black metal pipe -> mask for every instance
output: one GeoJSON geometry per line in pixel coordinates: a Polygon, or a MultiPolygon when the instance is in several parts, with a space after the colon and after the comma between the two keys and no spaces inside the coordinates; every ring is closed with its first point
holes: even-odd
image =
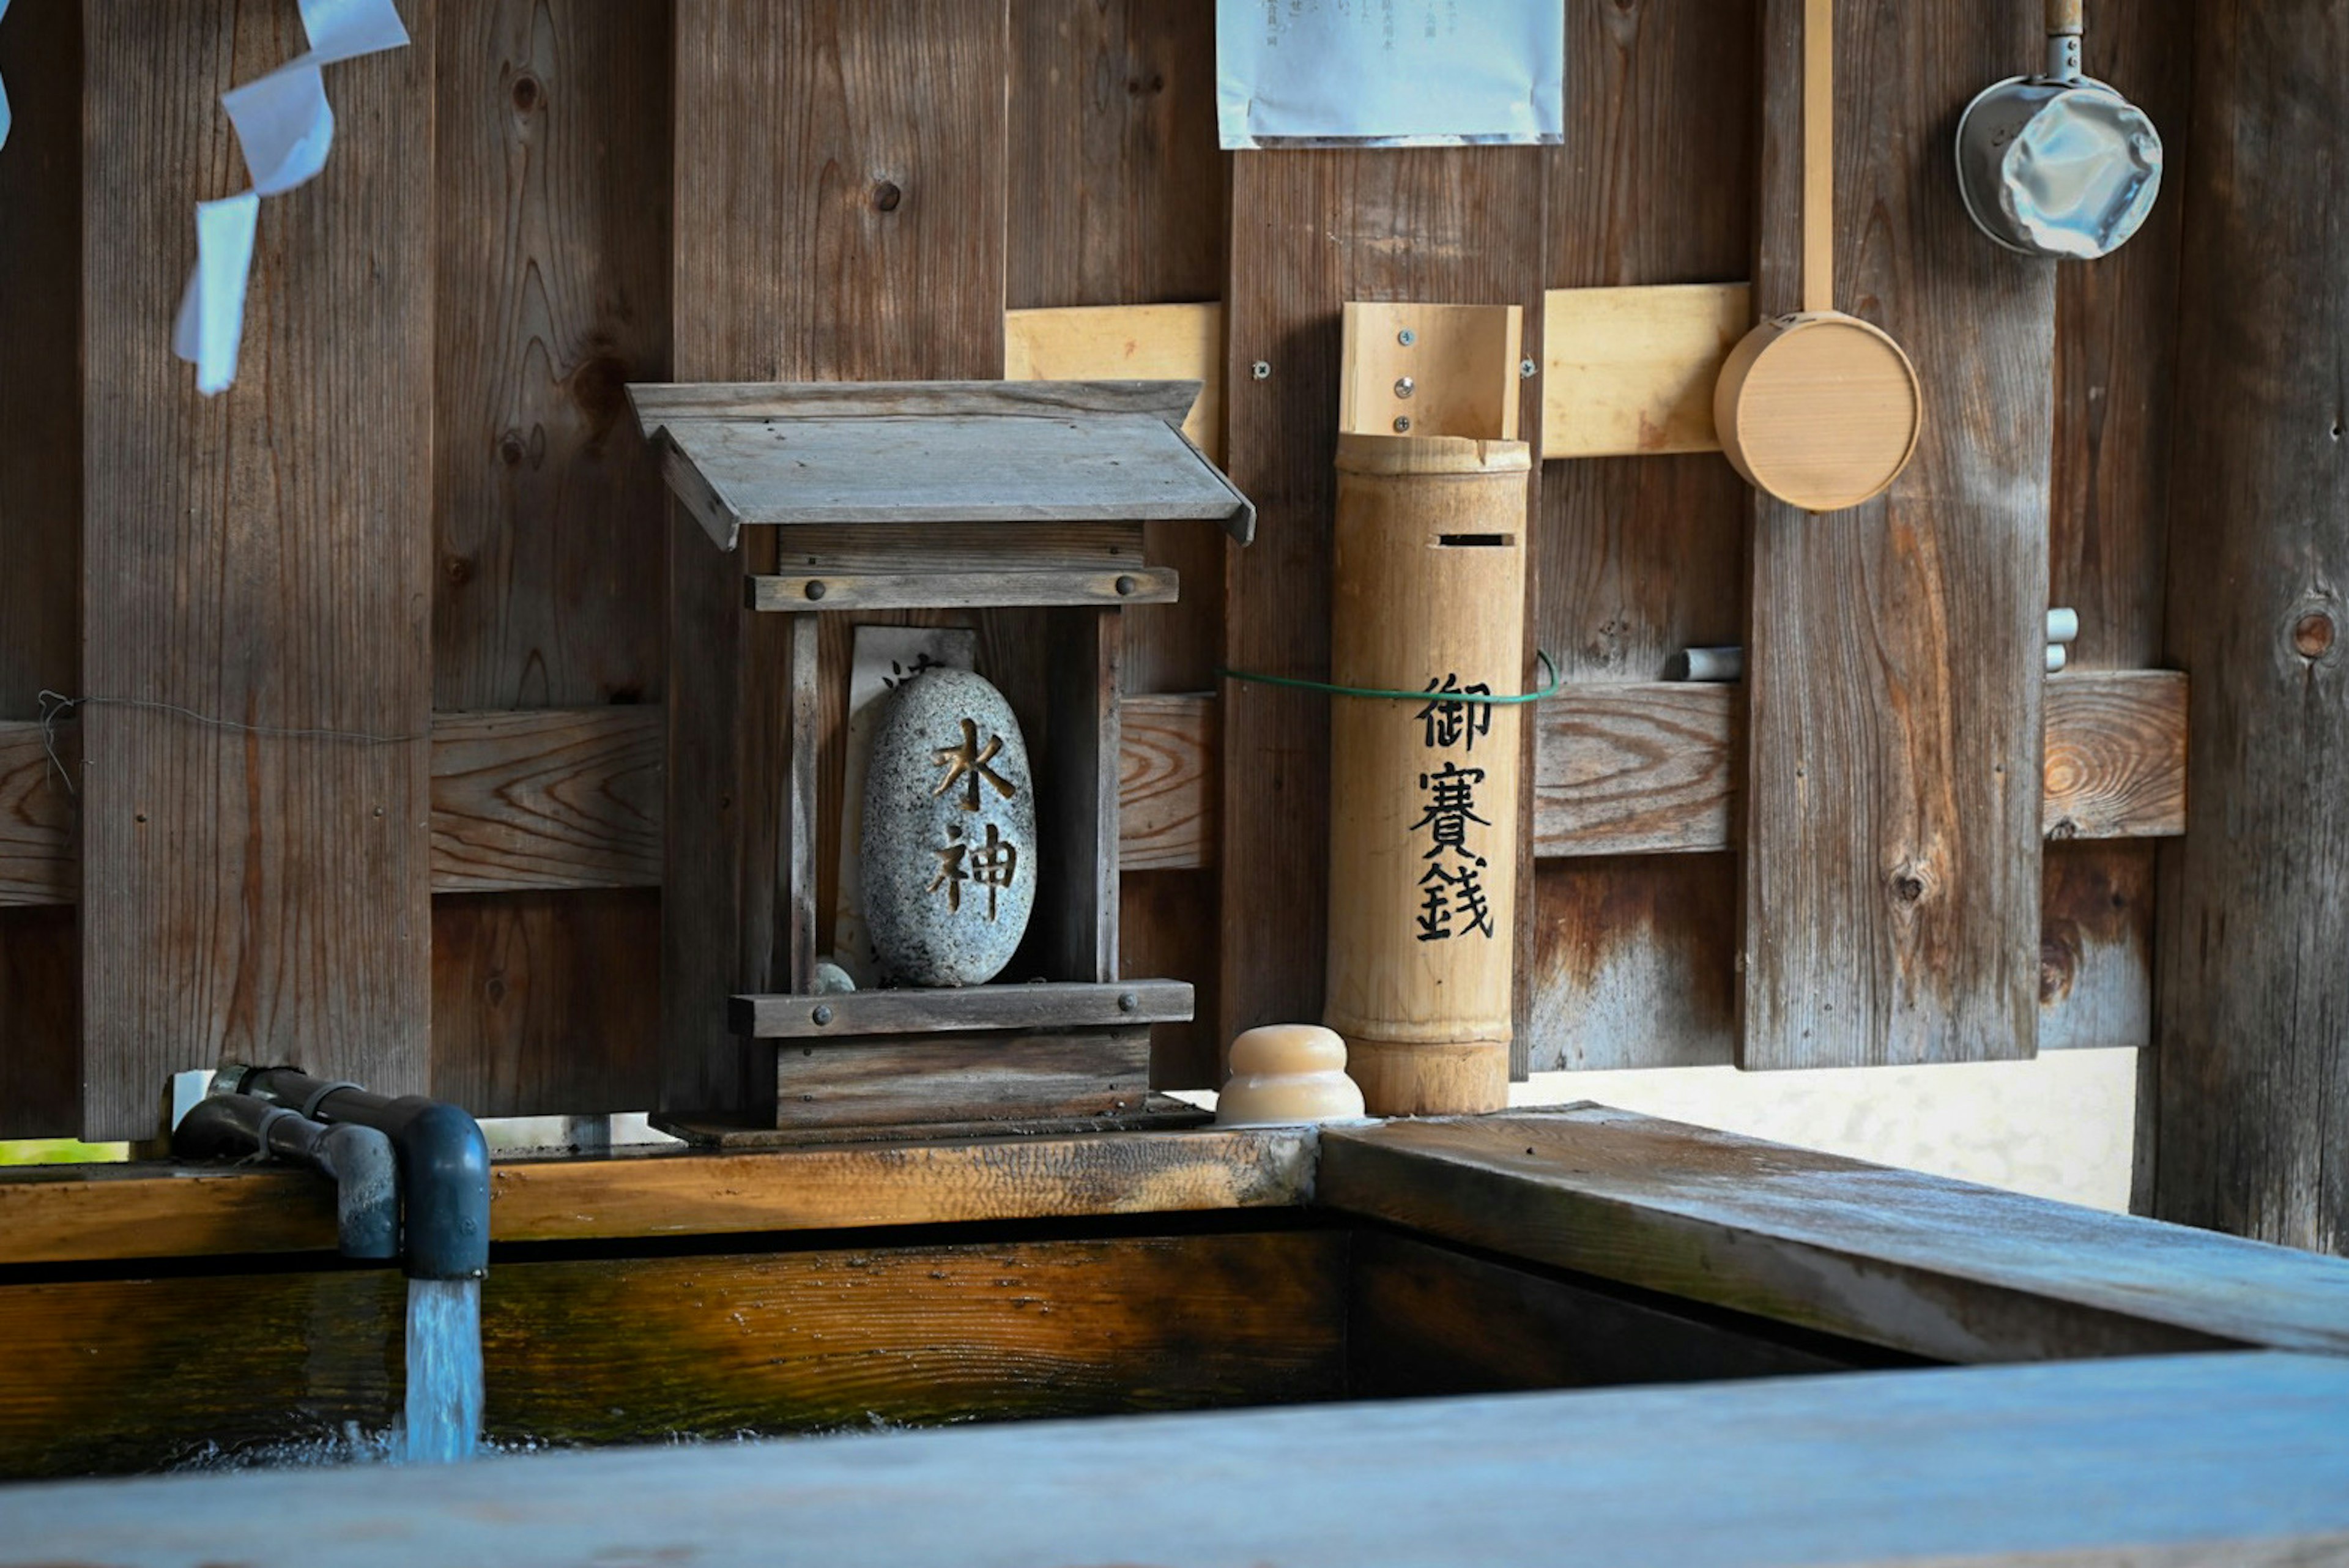
{"type": "Polygon", "coordinates": [[[291,1067],[247,1069],[239,1075],[238,1090],[327,1124],[356,1124],[377,1128],[390,1138],[399,1167],[403,1218],[403,1270],[410,1278],[442,1279],[481,1278],[487,1272],[489,1238],[489,1159],[486,1142],[477,1122],[459,1106],[420,1096],[386,1098],[353,1085],[318,1080],[291,1067]]]}
{"type": "Polygon", "coordinates": [[[355,1124],[326,1125],[246,1094],[225,1093],[210,1096],[190,1110],[171,1132],[174,1156],[189,1159],[250,1157],[257,1152],[305,1166],[333,1179],[336,1188],[338,1251],[346,1257],[377,1262],[399,1256],[397,1159],[390,1139],[379,1129],[355,1124]]]}

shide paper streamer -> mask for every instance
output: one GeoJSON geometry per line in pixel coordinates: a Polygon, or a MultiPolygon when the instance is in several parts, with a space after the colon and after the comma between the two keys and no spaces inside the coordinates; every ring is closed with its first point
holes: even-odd
{"type": "Polygon", "coordinates": [[[389,0],[300,0],[300,13],[310,48],[275,71],[223,95],[221,101],[237,135],[254,187],[240,194],[196,205],[197,260],[176,319],[174,354],[196,365],[198,389],[209,397],[228,389],[235,376],[260,197],[284,192],[311,179],[323,169],[333,140],[334,117],[324,90],[323,66],[405,46],[410,40],[389,0]]]}
{"type": "MultiPolygon", "coordinates": [[[[5,92],[4,82],[0,82],[0,148],[5,148],[12,123],[12,116],[5,92]]],[[[0,0],[0,19],[4,19],[8,8],[9,0],[0,0]]]]}

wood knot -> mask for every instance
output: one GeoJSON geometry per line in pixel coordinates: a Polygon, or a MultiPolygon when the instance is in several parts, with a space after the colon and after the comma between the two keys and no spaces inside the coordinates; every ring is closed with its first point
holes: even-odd
{"type": "Polygon", "coordinates": [[[1896,876],[1892,883],[1892,890],[1897,899],[1904,904],[1914,905],[1923,898],[1927,890],[1927,884],[1923,878],[1912,872],[1904,872],[1896,876]]]}
{"type": "Polygon", "coordinates": [[[2057,1002],[2071,995],[2076,978],[2079,937],[2076,926],[2068,921],[2054,921],[2042,935],[2039,997],[2043,1005],[2057,1002]]]}
{"type": "Polygon", "coordinates": [[[2302,658],[2313,661],[2322,659],[2332,649],[2335,638],[2335,628],[2332,617],[2323,612],[2312,612],[2300,618],[2294,626],[2292,634],[2294,649],[2302,658]]]}
{"type": "Polygon", "coordinates": [[[459,555],[450,555],[444,557],[442,564],[442,575],[445,581],[450,587],[461,587],[471,580],[475,572],[474,565],[470,557],[459,555]]]}
{"type": "Polygon", "coordinates": [[[871,191],[870,202],[874,212],[888,213],[896,211],[902,200],[902,190],[894,182],[883,180],[875,182],[871,191]]]}
{"type": "Polygon", "coordinates": [[[518,113],[528,115],[537,109],[542,99],[542,88],[537,78],[525,73],[515,79],[512,88],[512,101],[518,113]]]}

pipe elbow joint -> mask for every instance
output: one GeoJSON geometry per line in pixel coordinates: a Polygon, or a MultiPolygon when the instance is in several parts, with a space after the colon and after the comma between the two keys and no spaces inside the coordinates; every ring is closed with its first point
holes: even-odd
{"type": "Polygon", "coordinates": [[[404,1271],[409,1278],[454,1280],[482,1278],[488,1268],[490,1231],[489,1156],[485,1138],[474,1118],[455,1105],[413,1096],[394,1102],[390,1108],[397,1123],[392,1137],[398,1152],[406,1192],[404,1271]]]}

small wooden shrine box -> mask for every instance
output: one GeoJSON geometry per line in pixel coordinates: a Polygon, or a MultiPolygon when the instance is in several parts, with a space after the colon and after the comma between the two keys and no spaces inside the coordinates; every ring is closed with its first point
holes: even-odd
{"type": "MultiPolygon", "coordinates": [[[[1190,1018],[1193,989],[1183,981],[1121,980],[1118,941],[1121,610],[1177,597],[1176,575],[1143,558],[1144,524],[1185,520],[1221,523],[1243,545],[1253,535],[1254,507],[1181,432],[1197,382],[633,385],[629,393],[671,489],[721,551],[741,551],[744,606],[790,625],[782,735],[788,752],[763,822],[754,802],[734,815],[740,856],[776,855],[772,953],[748,955],[745,966],[783,979],[782,991],[733,988],[726,1020],[746,1053],[747,1115],[695,1116],[671,1094],[663,1125],[692,1137],[732,1143],[873,1135],[883,1128],[996,1130],[1143,1121],[1179,1107],[1147,1097],[1150,1024],[1190,1018]],[[815,994],[819,768],[827,690],[820,626],[825,617],[909,610],[1004,617],[1030,673],[1026,707],[1043,720],[1030,740],[1037,788],[1040,883],[1029,937],[1004,981],[984,986],[815,994]]],[[[664,986],[678,983],[675,943],[665,940],[664,986]]],[[[679,659],[672,680],[683,684],[698,673],[679,659]]]]}

